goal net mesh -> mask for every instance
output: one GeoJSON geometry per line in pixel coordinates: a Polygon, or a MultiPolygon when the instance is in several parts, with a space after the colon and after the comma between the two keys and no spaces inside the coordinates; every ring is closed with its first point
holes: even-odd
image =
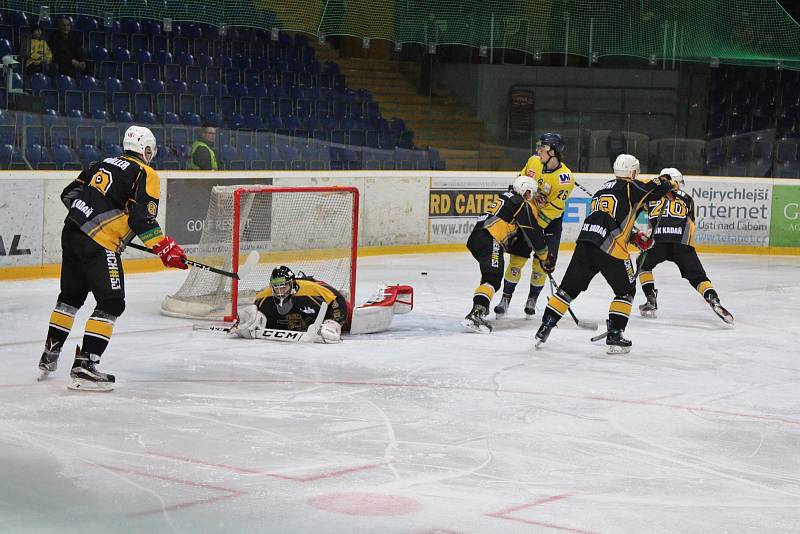
{"type": "Polygon", "coordinates": [[[253,251],[258,253],[259,261],[254,267],[241,271],[237,289],[231,278],[193,267],[183,284],[176,293],[165,298],[161,308],[165,315],[202,319],[223,319],[232,317],[232,291],[237,292],[238,307],[252,304],[256,293],[268,285],[272,269],[281,265],[289,266],[296,274],[300,272],[326,282],[342,292],[352,305],[354,295],[357,222],[357,192],[348,188],[271,188],[267,186],[215,186],[212,191],[200,241],[191,259],[232,272],[235,258],[234,219],[235,190],[247,190],[239,196],[240,216],[238,227],[238,271],[253,251]]]}

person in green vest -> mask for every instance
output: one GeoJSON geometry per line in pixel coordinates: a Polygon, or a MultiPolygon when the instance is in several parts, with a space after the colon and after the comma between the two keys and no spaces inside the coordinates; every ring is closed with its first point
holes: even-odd
{"type": "Polygon", "coordinates": [[[215,127],[208,127],[202,128],[201,137],[191,145],[187,169],[192,170],[218,170],[218,166],[216,154],[213,147],[216,143],[217,132],[215,127]]]}

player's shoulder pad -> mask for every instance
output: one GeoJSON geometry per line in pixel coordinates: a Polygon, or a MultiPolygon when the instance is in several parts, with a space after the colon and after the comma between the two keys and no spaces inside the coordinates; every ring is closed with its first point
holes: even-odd
{"type": "Polygon", "coordinates": [[[297,279],[296,282],[298,286],[298,291],[294,294],[298,296],[319,297],[323,298],[327,303],[336,298],[334,290],[321,282],[313,280],[303,279],[297,279]]]}

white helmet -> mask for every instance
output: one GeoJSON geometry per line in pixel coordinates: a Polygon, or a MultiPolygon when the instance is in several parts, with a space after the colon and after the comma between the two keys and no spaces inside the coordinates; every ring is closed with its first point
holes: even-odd
{"type": "Polygon", "coordinates": [[[616,159],[613,165],[613,168],[615,176],[625,178],[629,178],[633,179],[640,171],[640,163],[637,158],[629,154],[620,154],[616,159]]]}
{"type": "Polygon", "coordinates": [[[526,175],[519,175],[514,181],[512,185],[513,190],[517,193],[524,197],[525,196],[525,192],[530,191],[532,196],[538,188],[538,184],[533,178],[526,175]]]}
{"type": "Polygon", "coordinates": [[[681,189],[685,188],[685,183],[684,178],[682,174],[678,169],[674,168],[665,168],[660,171],[659,175],[669,175],[674,182],[678,183],[681,189]]]}
{"type": "Polygon", "coordinates": [[[141,156],[146,164],[149,164],[156,155],[157,151],[156,140],[154,135],[148,128],[134,125],[129,127],[124,134],[123,143],[123,150],[127,151],[131,151],[141,156]],[[147,148],[150,147],[150,157],[147,156],[147,148]]]}

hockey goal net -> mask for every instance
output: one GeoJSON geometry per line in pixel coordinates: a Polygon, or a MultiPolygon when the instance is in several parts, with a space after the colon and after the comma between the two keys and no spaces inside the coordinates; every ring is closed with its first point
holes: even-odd
{"type": "Polygon", "coordinates": [[[165,315],[188,318],[232,321],[237,315],[237,307],[252,304],[256,293],[268,285],[272,269],[281,265],[289,266],[296,274],[301,271],[338,289],[353,306],[355,297],[359,192],[355,187],[215,186],[212,191],[200,241],[191,258],[215,267],[239,273],[240,281],[192,267],[184,283],[176,293],[163,299],[161,310],[165,315]]]}

